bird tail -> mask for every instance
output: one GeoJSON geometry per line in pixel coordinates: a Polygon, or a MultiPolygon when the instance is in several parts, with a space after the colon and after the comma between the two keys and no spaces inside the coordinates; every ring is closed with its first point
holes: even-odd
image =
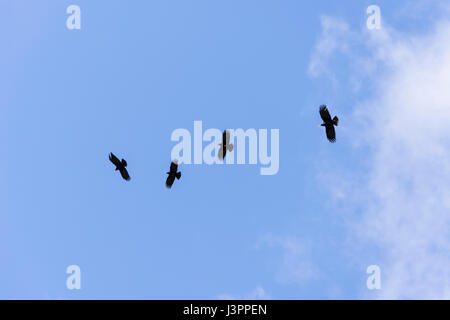
{"type": "Polygon", "coordinates": [[[176,178],[179,180],[181,177],[181,172],[177,172],[176,174],[176,178]]]}
{"type": "Polygon", "coordinates": [[[337,116],[336,115],[333,119],[333,124],[337,126],[338,126],[339,120],[337,116]]]}

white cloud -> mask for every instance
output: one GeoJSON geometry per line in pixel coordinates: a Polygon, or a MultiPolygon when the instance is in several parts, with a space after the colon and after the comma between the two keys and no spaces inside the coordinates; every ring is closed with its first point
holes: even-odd
{"type": "MultiPolygon", "coordinates": [[[[357,204],[363,213],[354,236],[356,240],[379,247],[381,261],[367,261],[381,266],[382,288],[379,292],[379,298],[439,298],[450,299],[450,78],[450,21],[438,22],[430,34],[416,36],[401,34],[390,28],[384,22],[382,31],[368,31],[352,32],[345,23],[325,17],[324,32],[311,60],[310,69],[312,75],[333,74],[334,68],[329,63],[336,51],[347,55],[349,76],[376,89],[376,93],[356,105],[352,116],[345,123],[354,123],[351,134],[364,142],[370,149],[369,154],[361,153],[368,162],[368,177],[347,188],[360,190],[357,204]],[[330,25],[338,26],[330,36],[330,25]]],[[[351,193],[343,191],[338,196],[350,197],[351,193]]]]}
{"type": "Polygon", "coordinates": [[[226,300],[267,300],[271,299],[271,298],[261,286],[257,286],[252,292],[243,296],[238,296],[227,294],[223,294],[219,295],[219,299],[226,300]]]}
{"type": "Polygon", "coordinates": [[[270,235],[266,235],[259,240],[258,247],[262,246],[274,248],[281,248],[281,257],[277,265],[278,269],[276,272],[275,280],[281,284],[292,283],[296,283],[303,286],[308,280],[319,278],[319,269],[313,264],[312,253],[311,255],[312,245],[310,242],[305,240],[301,241],[294,237],[283,237],[270,235]]]}
{"type": "Polygon", "coordinates": [[[328,73],[331,71],[322,61],[327,61],[338,52],[341,52],[349,54],[348,41],[353,35],[348,25],[345,21],[327,16],[322,16],[321,19],[322,34],[320,40],[316,43],[315,52],[311,59],[309,67],[310,75],[317,76],[324,73],[328,73]]]}

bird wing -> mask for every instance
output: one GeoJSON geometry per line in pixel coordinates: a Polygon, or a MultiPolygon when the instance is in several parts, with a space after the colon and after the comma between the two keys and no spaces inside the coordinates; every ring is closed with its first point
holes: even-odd
{"type": "Polygon", "coordinates": [[[109,155],[109,160],[117,167],[121,165],[121,163],[119,159],[111,152],[109,155]]]}
{"type": "Polygon", "coordinates": [[[324,122],[328,122],[332,121],[330,114],[326,106],[325,105],[321,105],[319,110],[320,114],[321,117],[324,122]]]}
{"type": "Polygon", "coordinates": [[[218,158],[221,160],[223,160],[225,155],[226,149],[222,146],[224,145],[220,145],[220,147],[218,153],[218,158]]]}
{"type": "Polygon", "coordinates": [[[178,166],[175,162],[171,162],[170,168],[170,172],[172,173],[176,173],[178,166]]]}
{"type": "Polygon", "coordinates": [[[336,137],[335,130],[333,125],[327,125],[326,128],[326,135],[328,140],[333,143],[336,141],[336,137]]]}
{"type": "Polygon", "coordinates": [[[166,180],[166,186],[167,188],[171,188],[171,187],[173,184],[175,179],[175,175],[169,174],[166,180]]]}
{"type": "Polygon", "coordinates": [[[123,178],[124,179],[127,181],[129,181],[131,179],[127,170],[128,169],[122,168],[120,171],[121,175],[123,178]]]}
{"type": "Polygon", "coordinates": [[[223,131],[222,139],[222,143],[225,147],[228,143],[229,138],[228,140],[227,138],[227,134],[226,130],[223,131]]]}
{"type": "Polygon", "coordinates": [[[227,129],[225,132],[226,132],[226,145],[228,146],[230,143],[230,133],[227,129]]]}

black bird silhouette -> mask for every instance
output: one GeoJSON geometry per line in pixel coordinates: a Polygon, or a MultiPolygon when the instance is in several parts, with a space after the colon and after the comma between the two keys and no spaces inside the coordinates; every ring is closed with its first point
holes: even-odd
{"type": "Polygon", "coordinates": [[[220,145],[219,143],[220,147],[218,154],[219,159],[222,160],[225,158],[226,154],[227,151],[232,152],[234,147],[233,144],[231,144],[229,143],[230,139],[230,133],[226,130],[223,131],[222,139],[222,143],[220,145]]]}
{"type": "Polygon", "coordinates": [[[181,172],[177,172],[178,166],[177,162],[175,159],[173,162],[172,160],[170,167],[170,171],[165,173],[169,175],[168,176],[166,180],[166,186],[167,188],[171,188],[176,178],[179,180],[181,176],[181,172]]]}
{"type": "Polygon", "coordinates": [[[339,118],[336,116],[332,119],[326,105],[321,105],[319,110],[321,118],[322,118],[323,122],[320,126],[325,126],[326,130],[326,135],[328,140],[333,143],[336,141],[336,135],[335,131],[334,126],[338,126],[339,118]]]}
{"type": "Polygon", "coordinates": [[[125,167],[127,166],[127,162],[123,159],[121,161],[111,152],[109,155],[109,160],[116,166],[115,170],[119,170],[123,179],[124,179],[127,181],[131,180],[130,179],[129,173],[125,167]]]}

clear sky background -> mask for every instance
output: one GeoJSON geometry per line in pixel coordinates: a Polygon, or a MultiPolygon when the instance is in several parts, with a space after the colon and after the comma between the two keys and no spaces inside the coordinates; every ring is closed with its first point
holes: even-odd
{"type": "Polygon", "coordinates": [[[449,108],[450,43],[449,12],[444,1],[311,1],[169,1],[5,0],[0,3],[0,142],[3,150],[0,162],[0,298],[67,299],[178,299],[264,298],[280,299],[449,298],[450,199],[449,108]],[[169,191],[164,184],[170,162],[171,132],[179,127],[193,132],[193,120],[203,120],[203,128],[280,129],[280,171],[274,176],[260,176],[259,165],[180,165],[182,176],[169,191]],[[317,110],[324,103],[340,120],[335,145],[328,142],[317,110]],[[366,289],[366,267],[375,264],[381,267],[382,289],[374,292],[366,289]],[[132,181],[124,182],[107,158],[110,151],[127,160],[132,181]],[[381,7],[382,29],[366,29],[366,8],[373,3],[381,7]],[[66,29],[66,8],[73,3],[81,7],[81,30],[66,29]],[[66,289],[66,267],[75,264],[81,267],[81,290],[66,289]]]}

